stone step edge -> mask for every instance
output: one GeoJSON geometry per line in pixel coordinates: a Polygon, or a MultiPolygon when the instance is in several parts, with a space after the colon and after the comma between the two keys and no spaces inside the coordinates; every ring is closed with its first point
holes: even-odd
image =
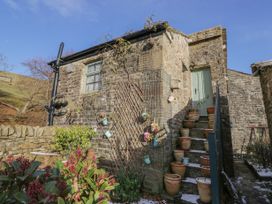
{"type": "Polygon", "coordinates": [[[182,183],[188,183],[193,184],[197,184],[196,179],[197,178],[189,177],[184,177],[186,178],[182,180],[182,183]]]}
{"type": "Polygon", "coordinates": [[[200,197],[198,196],[200,195],[194,194],[182,194],[180,198],[180,200],[189,204],[198,204],[198,201],[200,197]]]}
{"type": "Polygon", "coordinates": [[[198,141],[203,141],[203,142],[208,140],[204,138],[195,137],[191,137],[191,140],[198,141]]]}
{"type": "Polygon", "coordinates": [[[204,150],[199,150],[191,149],[188,151],[187,152],[191,153],[195,153],[206,154],[204,155],[210,154],[208,152],[204,150]]]}

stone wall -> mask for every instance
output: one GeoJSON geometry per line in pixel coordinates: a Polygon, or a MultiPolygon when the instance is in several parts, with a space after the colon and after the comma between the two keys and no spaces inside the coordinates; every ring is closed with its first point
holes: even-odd
{"type": "Polygon", "coordinates": [[[272,66],[270,66],[263,69],[260,74],[260,81],[262,89],[264,101],[265,109],[267,117],[268,124],[270,137],[272,142],[272,66]]]}
{"type": "Polygon", "coordinates": [[[0,157],[10,155],[19,156],[23,155],[29,157],[34,157],[29,153],[34,151],[43,152],[51,152],[50,146],[52,141],[52,137],[54,134],[54,128],[50,127],[40,127],[38,126],[34,127],[30,126],[18,125],[10,126],[12,125],[0,125],[0,157]]]}
{"type": "Polygon", "coordinates": [[[241,153],[241,148],[243,144],[247,144],[250,134],[250,130],[248,127],[251,125],[263,125],[267,126],[264,107],[263,98],[259,77],[254,77],[251,75],[232,70],[228,70],[228,97],[229,103],[230,117],[232,137],[232,141],[234,153],[241,153]]]}

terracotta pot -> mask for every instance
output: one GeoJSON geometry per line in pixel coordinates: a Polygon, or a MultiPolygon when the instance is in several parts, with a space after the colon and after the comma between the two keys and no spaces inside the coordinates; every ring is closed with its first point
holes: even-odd
{"type": "Polygon", "coordinates": [[[189,150],[191,146],[191,138],[189,137],[179,137],[179,139],[180,147],[184,150],[189,150]]]}
{"type": "Polygon", "coordinates": [[[211,201],[211,180],[208,178],[203,177],[199,177],[197,178],[196,178],[198,190],[200,197],[200,201],[204,203],[210,203],[211,201]]]}
{"type": "Polygon", "coordinates": [[[208,107],[207,109],[207,113],[210,114],[214,114],[215,112],[215,107],[211,106],[213,107],[208,107]]]}
{"type": "Polygon", "coordinates": [[[164,180],[165,188],[167,193],[172,196],[176,195],[179,191],[181,186],[181,176],[177,174],[168,174],[168,173],[164,175],[164,180]]]}
{"type": "Polygon", "coordinates": [[[183,160],[184,154],[184,150],[174,150],[174,154],[175,160],[181,162],[182,158],[183,160]]]}
{"type": "Polygon", "coordinates": [[[190,129],[195,127],[195,121],[193,120],[183,120],[183,127],[186,128],[190,128],[190,129]]]}
{"type": "Polygon", "coordinates": [[[190,120],[198,121],[200,117],[200,113],[197,111],[192,111],[188,112],[187,118],[190,120]]]}
{"type": "Polygon", "coordinates": [[[200,156],[200,164],[204,166],[210,166],[210,160],[208,155],[202,155],[204,156],[200,156]]]}
{"type": "Polygon", "coordinates": [[[186,172],[186,167],[183,163],[179,162],[171,162],[171,166],[172,172],[181,176],[181,178],[184,178],[185,170],[186,172]]]}
{"type": "Polygon", "coordinates": [[[208,138],[208,134],[214,131],[212,130],[214,129],[204,129],[203,132],[205,137],[208,138]]]}
{"type": "Polygon", "coordinates": [[[210,177],[210,166],[201,166],[201,172],[204,177],[210,177]]]}
{"type": "Polygon", "coordinates": [[[209,152],[209,145],[208,141],[204,141],[204,147],[207,152],[209,152]]]}
{"type": "Polygon", "coordinates": [[[181,131],[181,136],[184,137],[182,136],[189,137],[190,129],[188,128],[181,128],[180,133],[181,131]]]}
{"type": "Polygon", "coordinates": [[[208,128],[210,129],[214,129],[214,121],[210,122],[208,122],[208,128]]]}

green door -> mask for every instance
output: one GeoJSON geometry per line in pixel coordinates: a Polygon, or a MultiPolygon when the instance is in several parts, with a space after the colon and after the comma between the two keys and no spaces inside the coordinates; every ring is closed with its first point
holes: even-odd
{"type": "Polygon", "coordinates": [[[202,116],[207,116],[207,107],[212,106],[213,106],[213,94],[212,90],[211,75],[210,70],[211,69],[207,68],[206,69],[202,69],[195,71],[192,72],[192,97],[193,107],[199,109],[201,117],[202,116]]]}

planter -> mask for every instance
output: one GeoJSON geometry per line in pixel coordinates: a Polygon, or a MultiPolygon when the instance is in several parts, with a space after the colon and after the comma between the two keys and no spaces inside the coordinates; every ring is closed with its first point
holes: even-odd
{"type": "Polygon", "coordinates": [[[201,156],[200,157],[200,164],[204,166],[210,166],[210,161],[209,156],[205,155],[201,156]]]}
{"type": "Polygon", "coordinates": [[[165,174],[164,176],[164,180],[165,188],[167,193],[172,196],[176,195],[179,191],[181,186],[181,176],[177,174],[165,174]]]}
{"type": "Polygon", "coordinates": [[[181,178],[184,178],[185,170],[186,172],[186,167],[183,163],[179,162],[171,162],[171,166],[172,172],[181,176],[181,178]]]}
{"type": "Polygon", "coordinates": [[[184,150],[189,150],[191,146],[191,138],[189,137],[179,137],[179,139],[180,147],[184,150]]]}
{"type": "Polygon", "coordinates": [[[211,180],[208,178],[203,177],[199,177],[197,178],[196,178],[198,190],[200,197],[200,201],[204,203],[210,203],[211,201],[211,180]]]}
{"type": "Polygon", "coordinates": [[[182,158],[183,160],[184,154],[184,150],[174,150],[174,154],[175,160],[181,162],[182,158]]]}
{"type": "Polygon", "coordinates": [[[188,115],[187,116],[189,120],[198,121],[200,117],[200,112],[199,114],[198,110],[194,109],[191,109],[188,113],[188,115]]]}
{"type": "Polygon", "coordinates": [[[209,133],[212,133],[213,131],[213,129],[209,129],[211,128],[207,129],[204,129],[203,132],[205,137],[208,138],[209,133]]]}
{"type": "Polygon", "coordinates": [[[190,129],[195,127],[195,120],[183,120],[183,127],[186,128],[190,128],[190,129]]]}
{"type": "Polygon", "coordinates": [[[204,177],[210,177],[210,167],[208,166],[201,166],[201,172],[204,177]]]}
{"type": "Polygon", "coordinates": [[[188,157],[184,157],[183,159],[183,163],[184,165],[188,165],[189,163],[189,158],[188,157]]]}
{"type": "Polygon", "coordinates": [[[215,107],[211,106],[213,107],[208,107],[207,109],[207,113],[210,114],[214,114],[215,112],[215,107]]]}
{"type": "Polygon", "coordinates": [[[204,147],[207,152],[209,152],[209,145],[208,141],[204,141],[204,147]]]}
{"type": "Polygon", "coordinates": [[[190,129],[188,128],[181,128],[180,133],[181,131],[181,136],[184,137],[189,137],[190,129]]]}

